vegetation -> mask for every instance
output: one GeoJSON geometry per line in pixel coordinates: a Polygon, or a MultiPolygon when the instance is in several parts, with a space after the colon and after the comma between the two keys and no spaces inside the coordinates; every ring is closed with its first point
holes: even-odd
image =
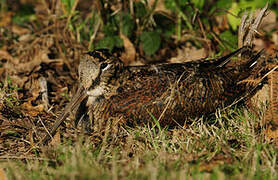
{"type": "MultiPolygon", "coordinates": [[[[77,86],[77,67],[81,52],[101,48],[107,48],[129,65],[164,62],[176,62],[205,57],[215,57],[237,48],[237,31],[240,20],[245,10],[252,11],[264,7],[268,1],[271,13],[278,15],[278,5],[276,1],[256,0],[208,0],[148,0],[124,1],[56,0],[52,1],[42,0],[0,0],[0,75],[1,79],[0,90],[0,179],[5,176],[11,179],[178,179],[244,179],[278,179],[277,168],[277,132],[270,134],[265,114],[265,104],[251,108],[241,108],[233,107],[224,113],[217,113],[213,122],[207,122],[202,119],[197,119],[191,124],[173,129],[161,128],[155,118],[153,124],[148,124],[144,127],[125,128],[125,135],[111,138],[108,134],[104,139],[97,135],[84,135],[79,129],[75,129],[71,121],[65,122],[50,146],[43,146],[38,143],[71,97],[77,86]]],[[[269,54],[273,56],[278,43],[271,36],[277,30],[277,23],[274,17],[274,26],[265,29],[258,35],[258,39],[262,39],[269,54]]],[[[254,43],[255,48],[259,45],[254,43]]]]}

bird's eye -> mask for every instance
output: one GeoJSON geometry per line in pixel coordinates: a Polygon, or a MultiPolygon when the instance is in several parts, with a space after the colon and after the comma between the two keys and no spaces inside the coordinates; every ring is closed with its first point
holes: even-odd
{"type": "Polygon", "coordinates": [[[101,70],[102,68],[102,70],[106,68],[108,65],[108,63],[102,63],[100,67],[101,70]]]}

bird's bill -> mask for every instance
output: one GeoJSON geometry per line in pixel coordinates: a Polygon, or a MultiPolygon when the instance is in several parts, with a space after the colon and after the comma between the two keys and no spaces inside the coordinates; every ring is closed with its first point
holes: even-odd
{"type": "Polygon", "coordinates": [[[86,98],[88,97],[87,92],[87,91],[81,84],[78,88],[78,89],[74,96],[71,100],[69,104],[65,107],[65,109],[61,115],[58,118],[54,124],[50,132],[46,135],[42,141],[43,144],[47,142],[49,139],[55,135],[56,131],[62,122],[68,117],[70,113],[75,111],[79,106],[82,101],[86,98]]]}

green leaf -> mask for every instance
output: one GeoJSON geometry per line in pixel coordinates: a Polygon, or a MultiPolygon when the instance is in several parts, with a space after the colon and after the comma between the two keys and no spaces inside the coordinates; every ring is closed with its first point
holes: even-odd
{"type": "Polygon", "coordinates": [[[140,37],[140,38],[144,52],[148,55],[152,55],[159,49],[161,42],[160,34],[158,32],[154,31],[152,32],[142,32],[141,36],[140,37]]]}
{"type": "Polygon", "coordinates": [[[112,51],[114,47],[118,47],[119,48],[123,47],[123,40],[118,36],[108,36],[106,37],[105,37],[98,42],[96,46],[96,48],[105,48],[110,50],[111,51],[112,51]]]}
{"type": "Polygon", "coordinates": [[[227,9],[231,8],[232,4],[232,0],[218,0],[216,3],[217,8],[226,9],[227,9]]]}
{"type": "Polygon", "coordinates": [[[222,33],[221,32],[220,37],[221,39],[224,43],[229,49],[233,50],[237,48],[237,36],[231,33],[231,31],[226,31],[222,33]]]}
{"type": "Polygon", "coordinates": [[[107,36],[109,37],[105,37],[103,38],[97,43],[96,48],[105,48],[110,50],[111,51],[113,49],[114,45],[114,40],[112,36],[107,36]]]}
{"type": "Polygon", "coordinates": [[[151,117],[155,123],[155,126],[153,127],[157,126],[159,130],[159,133],[161,133],[161,127],[160,123],[156,118],[151,112],[147,110],[148,113],[151,117]]]}
{"type": "Polygon", "coordinates": [[[123,20],[122,29],[122,33],[129,37],[131,36],[132,31],[134,27],[134,23],[133,20],[129,14],[128,16],[124,16],[123,20]]]}
{"type": "MultiPolygon", "coordinates": [[[[164,0],[165,7],[168,9],[173,10],[171,11],[176,12],[177,10],[177,5],[182,9],[187,8],[185,7],[189,7],[188,5],[188,1],[186,0],[164,0]]],[[[195,1],[198,3],[198,1],[202,4],[199,5],[203,4],[200,2],[205,0],[194,0],[195,1]]]]}
{"type": "Polygon", "coordinates": [[[71,11],[74,4],[75,0],[61,0],[61,2],[65,5],[67,13],[69,14],[71,11]]]}
{"type": "Polygon", "coordinates": [[[153,16],[153,18],[156,24],[156,30],[159,34],[163,35],[163,39],[165,40],[169,40],[170,37],[174,34],[175,34],[176,30],[176,25],[173,21],[173,20],[163,14],[159,13],[155,13],[153,16]]]}
{"type": "Polygon", "coordinates": [[[145,5],[141,2],[138,2],[134,3],[134,8],[135,6],[134,11],[135,9],[135,14],[136,18],[140,18],[144,17],[147,13],[147,11],[145,5]]]}
{"type": "Polygon", "coordinates": [[[228,21],[231,26],[233,30],[236,30],[238,25],[240,24],[240,18],[234,17],[237,16],[239,14],[240,10],[240,9],[237,3],[232,3],[232,6],[230,10],[228,11],[232,13],[230,14],[228,14],[227,17],[228,21]]]}
{"type": "Polygon", "coordinates": [[[122,14],[122,20],[121,25],[122,25],[121,29],[123,34],[129,37],[130,37],[135,25],[133,20],[130,14],[122,14]]]}
{"type": "Polygon", "coordinates": [[[105,35],[110,36],[112,36],[116,34],[118,29],[114,24],[109,22],[109,24],[108,22],[105,26],[104,24],[103,30],[105,34],[105,35]]]}
{"type": "Polygon", "coordinates": [[[166,8],[171,10],[175,12],[176,10],[176,5],[174,0],[164,0],[164,4],[166,8]]]}
{"type": "Polygon", "coordinates": [[[200,11],[203,7],[205,2],[205,0],[192,0],[192,2],[194,5],[194,7],[198,8],[200,11]]]}
{"type": "Polygon", "coordinates": [[[239,7],[243,9],[250,8],[251,8],[252,12],[253,11],[259,8],[263,8],[269,0],[252,0],[254,1],[246,0],[241,0],[239,3],[239,7]]]}
{"type": "Polygon", "coordinates": [[[36,19],[34,8],[32,4],[26,3],[27,4],[23,4],[16,13],[13,17],[12,20],[13,22],[19,25],[23,25],[23,24],[36,19]]]}
{"type": "Polygon", "coordinates": [[[118,36],[114,36],[113,38],[114,42],[114,46],[118,48],[124,47],[123,46],[123,40],[118,36]]]}

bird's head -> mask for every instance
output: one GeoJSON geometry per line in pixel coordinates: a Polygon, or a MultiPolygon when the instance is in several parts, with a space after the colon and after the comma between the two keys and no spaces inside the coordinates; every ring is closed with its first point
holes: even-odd
{"type": "Polygon", "coordinates": [[[87,53],[83,55],[80,62],[79,69],[79,74],[80,82],[85,89],[89,89],[94,87],[92,86],[98,86],[102,81],[102,83],[108,81],[112,78],[116,76],[117,76],[118,71],[122,70],[123,64],[119,59],[114,56],[106,49],[98,49],[100,50],[95,50],[87,53]]]}

